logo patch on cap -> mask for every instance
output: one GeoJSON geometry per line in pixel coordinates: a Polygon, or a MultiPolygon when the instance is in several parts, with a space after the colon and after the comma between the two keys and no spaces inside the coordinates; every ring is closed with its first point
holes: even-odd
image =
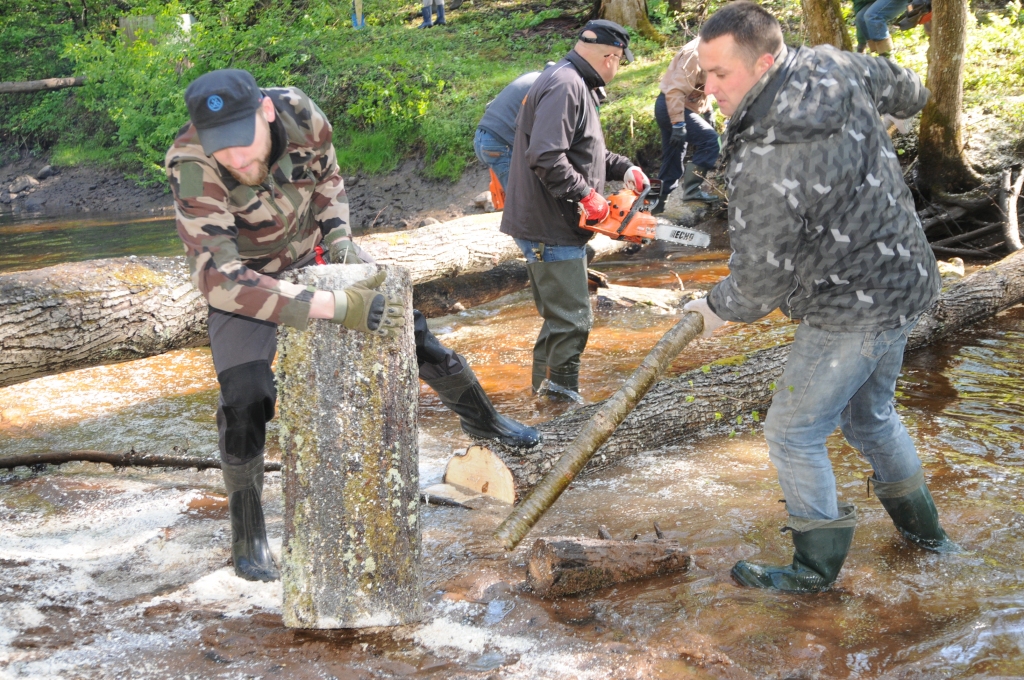
{"type": "Polygon", "coordinates": [[[207,106],[211,111],[216,112],[223,108],[224,103],[221,97],[217,95],[211,95],[207,100],[207,106]]]}

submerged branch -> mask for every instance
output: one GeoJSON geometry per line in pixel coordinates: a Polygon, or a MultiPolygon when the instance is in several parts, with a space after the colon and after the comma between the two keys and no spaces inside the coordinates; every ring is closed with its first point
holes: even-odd
{"type": "MultiPolygon", "coordinates": [[[[0,469],[11,469],[23,466],[48,465],[59,465],[72,462],[84,462],[105,463],[117,467],[154,467],[207,469],[212,468],[221,469],[221,460],[213,458],[197,458],[185,456],[161,455],[138,453],[133,449],[123,453],[114,453],[91,450],[81,450],[0,456],[0,469]]],[[[266,472],[281,471],[281,462],[266,462],[264,468],[266,472]]]]}

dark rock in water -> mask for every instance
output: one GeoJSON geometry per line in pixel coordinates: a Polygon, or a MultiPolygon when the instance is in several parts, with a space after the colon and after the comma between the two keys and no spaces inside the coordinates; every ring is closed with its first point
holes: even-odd
{"type": "Polygon", "coordinates": [[[36,179],[43,180],[55,175],[57,171],[50,165],[45,165],[36,175],[36,179]]]}
{"type": "Polygon", "coordinates": [[[12,196],[8,192],[4,191],[5,192],[0,192],[0,204],[10,204],[12,200],[12,196]]]}

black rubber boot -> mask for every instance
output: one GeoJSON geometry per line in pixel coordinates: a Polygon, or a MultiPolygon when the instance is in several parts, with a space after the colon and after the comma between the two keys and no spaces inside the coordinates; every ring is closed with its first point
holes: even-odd
{"type": "Polygon", "coordinates": [[[428,385],[435,390],[445,406],[460,416],[462,430],[472,436],[488,439],[495,439],[507,446],[522,448],[532,448],[541,442],[540,433],[534,428],[522,424],[497,412],[473,372],[461,357],[458,357],[463,366],[461,371],[452,375],[434,378],[424,378],[428,385]]]}
{"type": "Polygon", "coordinates": [[[685,164],[684,169],[684,175],[681,181],[684,201],[716,202],[718,198],[701,190],[705,177],[710,168],[702,168],[691,162],[685,164]]]}
{"type": "Polygon", "coordinates": [[[923,549],[940,553],[960,552],[960,547],[950,539],[939,523],[937,509],[924,481],[923,470],[911,477],[903,481],[889,483],[877,481],[873,476],[870,481],[876,495],[901,533],[905,538],[923,549]]]}
{"type": "Polygon", "coordinates": [[[221,465],[228,496],[232,535],[232,557],[236,575],[250,581],[274,581],[280,578],[268,544],[261,500],[263,486],[264,456],[260,454],[245,464],[239,465],[221,465]]]}
{"type": "Polygon", "coordinates": [[[550,262],[541,261],[529,263],[527,269],[536,306],[544,321],[534,347],[532,383],[534,390],[540,392],[545,379],[578,394],[579,387],[578,375],[581,352],[585,349],[593,321],[585,259],[578,259],[550,262]]]}
{"type": "Polygon", "coordinates": [[[853,537],[856,521],[856,513],[853,505],[840,505],[840,518],[833,520],[809,520],[791,516],[786,529],[791,530],[794,547],[794,557],[791,565],[781,566],[762,565],[741,561],[734,566],[731,572],[734,579],[742,585],[793,592],[818,592],[829,588],[836,579],[848,553],[853,537]]]}
{"type": "Polygon", "coordinates": [[[434,25],[446,25],[445,12],[445,8],[444,4],[439,4],[435,6],[436,10],[437,17],[434,25]]]}

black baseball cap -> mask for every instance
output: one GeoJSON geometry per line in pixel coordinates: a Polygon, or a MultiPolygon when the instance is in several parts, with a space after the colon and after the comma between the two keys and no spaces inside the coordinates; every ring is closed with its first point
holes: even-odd
{"type": "Polygon", "coordinates": [[[634,59],[633,52],[628,48],[629,36],[626,30],[619,24],[609,20],[599,19],[589,21],[579,33],[579,40],[589,43],[610,45],[623,48],[624,52],[623,59],[624,63],[631,63],[634,59]],[[583,37],[583,33],[588,31],[593,32],[597,38],[583,37]]]}
{"type": "Polygon", "coordinates": [[[252,145],[255,135],[255,114],[260,105],[262,94],[253,76],[245,70],[233,69],[223,69],[207,73],[194,80],[186,89],[185,98],[191,121],[195,126],[204,151],[208,156],[223,148],[252,145]]]}

